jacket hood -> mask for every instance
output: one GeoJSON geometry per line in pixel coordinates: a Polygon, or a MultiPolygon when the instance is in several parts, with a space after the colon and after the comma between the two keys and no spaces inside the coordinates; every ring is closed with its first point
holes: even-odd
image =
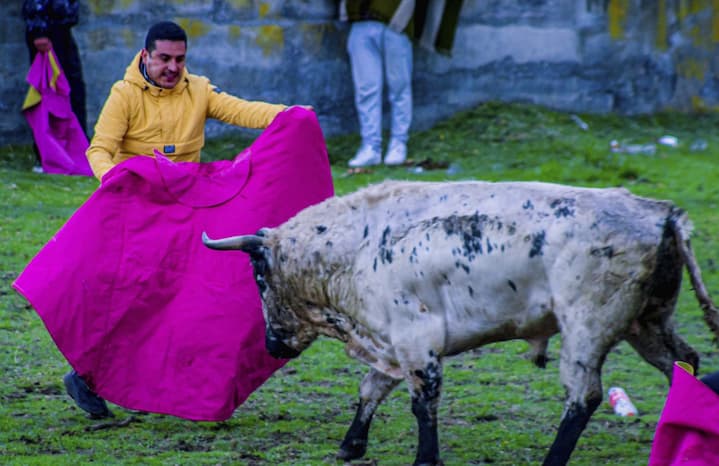
{"type": "Polygon", "coordinates": [[[135,56],[126,69],[124,77],[125,81],[137,86],[142,89],[149,92],[153,95],[167,95],[184,91],[188,84],[188,73],[186,68],[183,69],[181,78],[180,79],[175,87],[171,89],[167,89],[156,86],[147,81],[142,74],[140,70],[141,52],[140,50],[135,56]]]}

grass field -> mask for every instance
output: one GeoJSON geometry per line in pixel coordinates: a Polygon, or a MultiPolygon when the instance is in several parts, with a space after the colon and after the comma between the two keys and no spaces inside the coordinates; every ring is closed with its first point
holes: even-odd
{"type": "MultiPolygon", "coordinates": [[[[366,368],[346,356],[338,342],[323,339],[279,371],[224,423],[197,423],[163,415],[133,413],[112,405],[117,416],[111,424],[86,419],[66,395],[60,379],[68,368],[33,309],[10,286],[28,262],[97,187],[95,179],[34,174],[30,170],[33,158],[30,146],[0,146],[0,365],[0,463],[12,465],[146,464],[153,465],[296,465],[339,464],[333,457],[354,413],[358,384],[366,368]]],[[[349,174],[344,166],[359,142],[355,135],[327,140],[338,195],[386,178],[433,180],[537,180],[595,187],[623,186],[640,195],[670,199],[688,211],[696,227],[692,242],[710,292],[719,297],[718,247],[719,203],[719,114],[667,114],[636,118],[580,115],[589,128],[582,130],[569,115],[531,106],[488,103],[411,137],[409,155],[423,167],[377,168],[368,173],[349,174]],[[610,151],[610,141],[617,140],[623,145],[652,143],[665,134],[678,137],[679,147],[657,145],[655,154],[633,154],[610,151]]],[[[563,395],[557,368],[559,338],[552,339],[548,369],[539,370],[522,356],[528,347],[523,341],[494,344],[447,360],[440,417],[441,454],[446,465],[492,464],[519,465],[540,463],[552,441],[562,411],[563,395]]],[[[665,377],[646,363],[624,342],[611,352],[602,371],[605,390],[614,384],[624,387],[640,411],[638,419],[616,417],[605,401],[595,413],[574,452],[571,465],[646,465],[654,431],[668,388],[665,377]]],[[[377,410],[366,458],[351,464],[405,465],[413,462],[417,431],[404,384],[377,410]]],[[[701,353],[704,372],[719,370],[719,354],[687,283],[680,298],[676,316],[679,332],[701,353]]],[[[204,154],[207,160],[232,157],[251,141],[230,138],[210,141],[204,154]]]]}

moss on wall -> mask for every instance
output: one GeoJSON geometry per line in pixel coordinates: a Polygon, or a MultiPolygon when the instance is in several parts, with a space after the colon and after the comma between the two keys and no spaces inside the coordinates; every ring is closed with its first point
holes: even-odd
{"type": "Polygon", "coordinates": [[[114,12],[121,12],[128,9],[139,0],[87,0],[88,5],[93,15],[102,15],[114,12]]]}
{"type": "Polygon", "coordinates": [[[677,65],[679,75],[685,78],[692,79],[698,81],[703,81],[708,70],[708,64],[705,60],[701,60],[691,57],[687,57],[680,61],[677,65]]]}
{"type": "Polygon", "coordinates": [[[610,0],[608,7],[608,23],[610,38],[617,40],[624,39],[625,35],[625,24],[629,8],[630,0],[610,0]]]}
{"type": "Polygon", "coordinates": [[[201,37],[205,35],[212,29],[211,25],[203,21],[194,19],[182,18],[177,18],[176,20],[177,24],[181,26],[185,31],[189,39],[195,39],[201,37]]]}
{"type": "Polygon", "coordinates": [[[265,25],[259,27],[255,41],[258,46],[262,49],[264,56],[269,56],[277,53],[281,53],[284,47],[284,32],[281,26],[275,25],[265,25]]]}
{"type": "Polygon", "coordinates": [[[668,20],[667,15],[666,0],[658,0],[658,7],[656,24],[655,45],[656,48],[663,51],[668,48],[668,20]]]}
{"type": "Polygon", "coordinates": [[[241,38],[242,32],[242,27],[235,25],[230,25],[227,30],[227,34],[228,40],[231,44],[237,44],[241,38]]]}

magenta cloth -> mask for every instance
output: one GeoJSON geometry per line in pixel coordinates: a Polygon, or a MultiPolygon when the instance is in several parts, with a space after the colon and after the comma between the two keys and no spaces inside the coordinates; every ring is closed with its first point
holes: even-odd
{"type": "Polygon", "coordinates": [[[693,375],[679,365],[675,363],[672,384],[654,436],[649,462],[650,466],[682,465],[689,466],[719,466],[719,396],[693,375]]]}
{"type": "Polygon", "coordinates": [[[285,361],[272,358],[265,349],[265,328],[258,291],[247,255],[240,251],[218,251],[205,248],[200,237],[204,230],[213,238],[256,232],[259,228],[277,226],[302,209],[334,194],[324,138],[314,113],[295,107],[279,114],[255,142],[232,161],[173,163],[163,157],[136,156],[113,168],[102,180],[102,185],[39,252],[12,285],[34,306],[61,352],[92,389],[107,400],[130,409],[169,414],[193,420],[223,421],[285,361]]]}
{"type": "Polygon", "coordinates": [[[50,52],[38,52],[26,77],[27,82],[40,93],[40,101],[24,109],[23,113],[31,128],[40,157],[43,170],[47,173],[58,174],[94,176],[85,154],[89,142],[72,110],[70,100],[70,86],[60,67],[59,61],[54,57],[59,74],[54,71],[49,56],[50,52]],[[56,79],[55,88],[51,86],[52,79],[56,79]]]}

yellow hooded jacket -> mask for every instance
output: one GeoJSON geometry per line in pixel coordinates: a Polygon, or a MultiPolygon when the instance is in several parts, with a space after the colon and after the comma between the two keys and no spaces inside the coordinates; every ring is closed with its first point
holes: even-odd
{"type": "Polygon", "coordinates": [[[204,132],[206,119],[211,118],[239,126],[258,129],[266,128],[286,106],[244,100],[220,91],[205,77],[191,74],[185,69],[182,77],[174,88],[166,89],[155,86],[145,80],[140,70],[140,53],[138,53],[126,70],[124,79],[115,83],[97,121],[94,136],[86,154],[94,174],[99,179],[118,163],[137,155],[152,156],[155,149],[174,161],[188,161],[199,162],[201,150],[205,142],[204,132]]]}

